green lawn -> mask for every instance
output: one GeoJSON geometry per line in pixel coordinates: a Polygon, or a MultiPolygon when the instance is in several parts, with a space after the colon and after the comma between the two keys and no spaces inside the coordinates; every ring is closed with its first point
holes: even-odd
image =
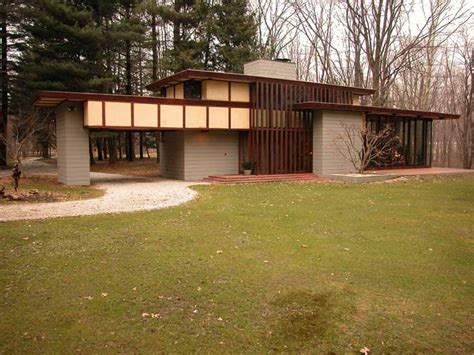
{"type": "Polygon", "coordinates": [[[185,205],[160,211],[30,222],[0,223],[0,315],[0,352],[128,352],[227,352],[277,352],[338,353],[357,352],[366,345],[374,353],[421,352],[473,353],[474,322],[473,251],[474,221],[474,178],[452,177],[394,183],[354,186],[333,184],[297,183],[226,186],[197,186],[200,198],[185,205]]]}

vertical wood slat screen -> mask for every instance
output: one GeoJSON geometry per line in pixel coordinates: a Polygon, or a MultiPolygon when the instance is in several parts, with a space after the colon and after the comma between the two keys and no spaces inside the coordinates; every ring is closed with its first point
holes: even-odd
{"type": "Polygon", "coordinates": [[[251,112],[248,145],[249,158],[255,165],[255,174],[280,174],[312,172],[312,111],[296,111],[292,108],[294,103],[309,101],[329,102],[347,104],[352,104],[352,93],[349,89],[320,86],[296,85],[292,84],[266,81],[262,80],[251,85],[251,112]]]}

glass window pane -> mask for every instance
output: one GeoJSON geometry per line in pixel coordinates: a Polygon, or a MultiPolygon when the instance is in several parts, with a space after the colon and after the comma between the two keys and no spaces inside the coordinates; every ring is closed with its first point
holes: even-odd
{"type": "Polygon", "coordinates": [[[189,81],[184,82],[184,98],[187,99],[201,99],[201,94],[202,86],[200,81],[193,80],[189,80],[189,81]]]}
{"type": "Polygon", "coordinates": [[[432,121],[430,120],[431,121],[427,121],[426,141],[426,158],[425,165],[430,166],[431,166],[432,140],[432,121]]]}
{"type": "Polygon", "coordinates": [[[423,165],[424,163],[424,150],[423,145],[424,147],[423,132],[423,120],[417,120],[416,123],[416,159],[415,164],[418,165],[423,165]]]}
{"type": "Polygon", "coordinates": [[[407,165],[411,166],[415,164],[415,128],[416,120],[410,120],[409,134],[408,145],[408,156],[407,165]]]}

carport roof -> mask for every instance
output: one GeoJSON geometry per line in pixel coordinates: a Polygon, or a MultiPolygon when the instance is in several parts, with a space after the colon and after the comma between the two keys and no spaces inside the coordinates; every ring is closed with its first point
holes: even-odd
{"type": "Polygon", "coordinates": [[[185,99],[166,98],[162,97],[110,94],[77,92],[51,91],[39,91],[34,99],[33,106],[40,107],[46,107],[53,108],[66,101],[76,101],[80,102],[87,101],[127,102],[132,103],[165,104],[187,105],[196,106],[203,106],[208,105],[215,106],[249,108],[250,104],[247,102],[234,102],[211,100],[185,99]]]}
{"type": "Polygon", "coordinates": [[[369,114],[380,115],[395,116],[405,118],[412,118],[443,119],[457,119],[461,116],[457,114],[423,111],[402,109],[383,107],[360,105],[354,105],[330,103],[322,102],[308,101],[294,104],[293,108],[297,110],[321,110],[342,111],[359,112],[369,114]]]}

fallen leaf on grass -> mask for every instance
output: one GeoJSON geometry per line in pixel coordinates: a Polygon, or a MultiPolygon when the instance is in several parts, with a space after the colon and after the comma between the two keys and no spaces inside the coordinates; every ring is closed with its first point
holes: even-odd
{"type": "Polygon", "coordinates": [[[106,293],[102,292],[101,295],[103,298],[107,297],[108,295],[108,293],[106,293]]]}
{"type": "Polygon", "coordinates": [[[150,318],[155,319],[160,317],[160,314],[158,313],[153,313],[143,312],[142,315],[143,318],[150,318]]]}
{"type": "Polygon", "coordinates": [[[361,349],[360,348],[360,353],[365,354],[363,355],[368,355],[370,351],[370,349],[366,347],[365,347],[361,349]]]}

